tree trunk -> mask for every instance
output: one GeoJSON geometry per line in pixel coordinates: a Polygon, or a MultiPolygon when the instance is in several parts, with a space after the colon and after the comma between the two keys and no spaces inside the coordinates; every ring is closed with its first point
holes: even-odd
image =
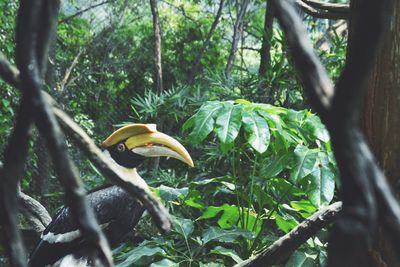
{"type": "Polygon", "coordinates": [[[163,90],[162,72],[161,51],[161,29],[159,16],[157,4],[157,0],[150,0],[150,3],[153,20],[153,24],[155,43],[154,57],[155,71],[155,88],[157,92],[162,92],[163,90]]]}
{"type": "MultiPolygon", "coordinates": [[[[155,70],[154,74],[155,80],[155,88],[156,92],[161,93],[163,90],[162,67],[161,50],[161,28],[157,4],[157,0],[150,0],[150,4],[153,20],[154,40],[155,44],[154,51],[154,58],[155,70]]],[[[149,163],[152,171],[152,175],[156,176],[158,171],[159,165],[159,158],[153,158],[149,163]]],[[[158,130],[161,131],[163,122],[159,119],[156,120],[158,130]]]]}
{"type": "Polygon", "coordinates": [[[234,25],[233,32],[232,43],[230,51],[225,70],[225,75],[227,79],[230,79],[236,55],[236,53],[238,49],[238,45],[242,35],[243,31],[243,22],[249,2],[249,0],[239,0],[236,3],[237,17],[234,25]]]}
{"type": "Polygon", "coordinates": [[[205,40],[203,43],[202,47],[201,47],[197,56],[192,66],[192,68],[189,75],[188,81],[189,85],[193,83],[199,68],[200,62],[203,56],[211,41],[211,38],[217,27],[221,17],[223,8],[225,1],[226,0],[220,0],[220,2],[218,10],[214,20],[209,31],[205,40]]]}
{"type": "Polygon", "coordinates": [[[259,75],[261,78],[265,76],[268,68],[270,64],[270,58],[271,40],[273,25],[274,13],[273,6],[269,0],[266,0],[266,7],[264,23],[264,29],[262,39],[262,44],[260,52],[260,58],[259,75]]]}
{"type": "MultiPolygon", "coordinates": [[[[372,74],[368,83],[368,91],[364,109],[363,120],[364,131],[368,141],[396,196],[400,193],[400,133],[400,64],[400,2],[395,0],[395,7],[392,11],[391,26],[384,38],[382,49],[376,59],[372,74]]],[[[360,266],[400,266],[398,254],[398,247],[393,246],[386,237],[382,227],[377,231],[377,236],[365,260],[360,266]]],[[[363,0],[352,0],[351,4],[353,21],[351,20],[350,28],[349,43],[351,46],[351,34],[359,28],[365,25],[357,25],[357,6],[363,4],[363,0]]]]}
{"type": "Polygon", "coordinates": [[[258,86],[257,95],[260,102],[265,102],[267,98],[266,85],[265,77],[267,73],[267,71],[270,66],[270,62],[271,58],[270,59],[271,40],[273,28],[274,12],[273,6],[270,0],[266,0],[266,6],[264,22],[264,29],[262,39],[262,44],[260,52],[260,62],[259,71],[260,83],[258,86]]]}

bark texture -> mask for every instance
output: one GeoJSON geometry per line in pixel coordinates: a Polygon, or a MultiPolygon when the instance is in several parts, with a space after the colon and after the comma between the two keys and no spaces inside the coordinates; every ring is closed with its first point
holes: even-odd
{"type": "Polygon", "coordinates": [[[150,0],[151,12],[152,12],[153,20],[153,27],[155,42],[154,53],[155,75],[155,88],[158,92],[162,92],[163,90],[162,70],[161,51],[161,29],[159,15],[158,11],[157,0],[150,0]]]}
{"type": "MultiPolygon", "coordinates": [[[[391,10],[392,16],[390,26],[383,39],[383,46],[374,63],[373,70],[367,85],[368,91],[364,109],[363,120],[363,128],[368,141],[396,196],[400,194],[400,164],[400,68],[400,2],[395,0],[395,7],[391,10]]],[[[400,266],[400,260],[398,256],[398,248],[391,245],[381,226],[378,230],[377,237],[364,262],[360,264],[360,266],[390,266],[400,266]]],[[[355,17],[355,21],[351,21],[350,42],[352,37],[352,33],[362,26],[358,24],[355,17]]],[[[357,8],[364,1],[356,0],[352,0],[352,12],[355,13],[357,8]]]]}

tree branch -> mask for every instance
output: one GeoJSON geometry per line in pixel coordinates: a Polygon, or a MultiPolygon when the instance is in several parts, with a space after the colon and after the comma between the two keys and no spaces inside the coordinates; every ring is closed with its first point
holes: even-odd
{"type": "Polygon", "coordinates": [[[348,56],[344,70],[337,84],[335,93],[326,72],[313,52],[311,45],[306,35],[304,27],[300,27],[301,21],[293,6],[294,1],[280,0],[272,0],[277,9],[277,16],[282,28],[286,34],[288,44],[295,64],[303,81],[305,89],[309,94],[311,103],[316,107],[329,131],[342,182],[341,194],[343,201],[343,214],[334,227],[329,244],[329,251],[328,266],[355,266],[360,258],[366,251],[371,235],[375,228],[379,218],[384,218],[383,223],[387,226],[391,223],[390,229],[394,231],[392,236],[397,245],[400,241],[400,208],[393,196],[359,128],[359,116],[362,101],[366,88],[365,83],[370,73],[372,64],[378,50],[382,32],[389,26],[390,17],[388,11],[393,4],[393,0],[385,0],[377,2],[373,0],[365,0],[358,10],[362,27],[356,34],[353,41],[349,47],[348,56]]]}
{"type": "Polygon", "coordinates": [[[152,195],[151,195],[147,189],[142,187],[141,184],[136,182],[118,171],[115,165],[107,159],[98,147],[93,142],[89,136],[83,131],[81,127],[74,122],[69,116],[60,109],[56,107],[56,103],[47,93],[46,95],[53,108],[54,112],[58,120],[64,129],[72,139],[99,170],[101,173],[115,184],[121,187],[141,201],[155,220],[157,225],[161,231],[165,232],[169,231],[171,225],[170,222],[168,213],[161,203],[152,195]]]}
{"type": "Polygon", "coordinates": [[[74,18],[81,15],[86,12],[90,10],[103,5],[109,3],[113,2],[113,0],[106,0],[108,1],[104,1],[97,4],[92,5],[86,8],[79,11],[74,14],[63,19],[58,22],[58,24],[65,23],[74,18]]]}
{"type": "Polygon", "coordinates": [[[335,3],[323,2],[315,0],[300,0],[303,2],[315,8],[324,10],[329,11],[340,13],[345,13],[350,14],[350,9],[349,4],[341,4],[335,3]]]}
{"type": "MultiPolygon", "coordinates": [[[[89,244],[90,257],[98,256],[105,266],[112,266],[112,255],[105,237],[96,221],[93,211],[89,206],[85,197],[85,192],[83,188],[74,165],[68,156],[65,140],[58,124],[51,110],[46,101],[44,101],[41,90],[43,82],[42,78],[46,68],[46,62],[50,38],[54,32],[56,27],[59,7],[59,1],[49,0],[34,1],[26,0],[21,0],[17,21],[16,40],[16,60],[18,68],[21,73],[21,88],[24,96],[28,100],[22,110],[29,110],[31,113],[40,133],[45,139],[57,173],[59,178],[65,189],[65,193],[67,203],[84,236],[89,244]]],[[[5,161],[5,170],[8,163],[5,161]]]]}
{"type": "Polygon", "coordinates": [[[345,11],[340,11],[340,9],[331,10],[314,6],[312,6],[307,2],[309,1],[300,0],[296,0],[297,5],[307,14],[311,16],[316,18],[331,19],[339,20],[340,19],[349,19],[349,10],[345,11]]]}
{"type": "Polygon", "coordinates": [[[216,14],[212,24],[206,38],[203,43],[193,64],[192,63],[192,68],[189,75],[188,81],[189,85],[193,83],[197,74],[200,63],[203,56],[211,41],[212,36],[214,33],[219,23],[222,12],[224,6],[225,0],[220,0],[219,6],[216,14]]]}
{"type": "Polygon", "coordinates": [[[270,266],[282,264],[297,248],[320,231],[320,230],[336,220],[342,208],[342,202],[337,202],[321,209],[305,220],[292,230],[291,231],[274,242],[267,248],[255,256],[234,266],[236,267],[259,266],[270,266]]]}
{"type": "Polygon", "coordinates": [[[38,233],[42,233],[50,223],[52,219],[50,215],[44,206],[39,202],[31,197],[20,191],[18,187],[18,202],[21,210],[30,222],[33,229],[38,233]]]}

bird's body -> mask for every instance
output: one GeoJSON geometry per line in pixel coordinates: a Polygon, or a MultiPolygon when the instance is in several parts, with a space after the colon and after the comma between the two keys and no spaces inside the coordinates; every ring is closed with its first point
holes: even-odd
{"type": "MultiPolygon", "coordinates": [[[[70,262],[76,260],[73,265],[68,266],[74,266],[83,261],[82,258],[85,254],[85,249],[88,243],[81,237],[81,233],[71,215],[69,208],[62,208],[50,225],[46,229],[41,236],[40,241],[31,255],[30,266],[35,267],[51,265],[66,266],[65,262],[70,262]],[[64,264],[59,260],[64,259],[64,264]]],[[[91,193],[87,196],[88,203],[93,209],[99,224],[103,230],[108,240],[109,244],[113,247],[119,244],[125,235],[131,231],[137,223],[144,211],[142,204],[133,198],[122,189],[116,186],[110,186],[91,193]]]]}
{"type": "MultiPolygon", "coordinates": [[[[132,124],[119,129],[109,136],[103,143],[104,153],[111,161],[115,163],[119,173],[145,190],[149,189],[146,183],[138,174],[136,168],[148,157],[164,156],[176,158],[193,167],[193,162],[185,148],[176,140],[156,130],[155,125],[147,124],[132,124]]],[[[62,208],[42,234],[40,239],[30,256],[29,267],[57,266],[61,267],[80,266],[86,266],[88,262],[89,250],[87,241],[83,237],[68,207],[62,208]]],[[[143,205],[118,186],[110,186],[93,192],[87,195],[88,204],[92,207],[97,220],[104,232],[111,247],[118,245],[124,237],[134,229],[144,211],[143,205]]]]}

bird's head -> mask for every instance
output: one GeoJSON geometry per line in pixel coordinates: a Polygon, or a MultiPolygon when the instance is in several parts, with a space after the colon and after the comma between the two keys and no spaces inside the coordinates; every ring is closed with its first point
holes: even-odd
{"type": "Polygon", "coordinates": [[[194,165],[190,156],[186,149],[175,139],[167,135],[156,130],[156,124],[129,124],[113,132],[106,140],[102,142],[102,146],[109,154],[114,161],[121,166],[130,169],[135,168],[143,162],[146,158],[153,157],[158,157],[162,156],[174,158],[180,160],[193,167],[194,165]]]}

